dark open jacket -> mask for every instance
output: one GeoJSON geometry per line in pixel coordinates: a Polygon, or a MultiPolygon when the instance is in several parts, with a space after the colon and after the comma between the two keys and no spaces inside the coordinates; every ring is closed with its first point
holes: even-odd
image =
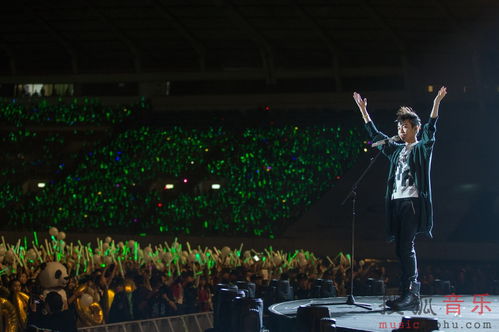
{"type": "MultiPolygon", "coordinates": [[[[430,175],[432,152],[435,141],[435,135],[437,118],[431,118],[423,127],[421,139],[413,148],[409,156],[409,167],[415,178],[415,183],[421,201],[420,208],[420,218],[417,233],[421,233],[432,239],[433,217],[430,175]]],[[[395,173],[400,153],[405,145],[391,142],[378,147],[390,162],[385,199],[387,236],[389,241],[393,241],[395,235],[393,229],[391,207],[392,202],[391,198],[394,185],[395,173]]],[[[388,138],[384,133],[378,131],[371,120],[365,126],[369,134],[370,138],[374,141],[382,140],[388,138]]]]}

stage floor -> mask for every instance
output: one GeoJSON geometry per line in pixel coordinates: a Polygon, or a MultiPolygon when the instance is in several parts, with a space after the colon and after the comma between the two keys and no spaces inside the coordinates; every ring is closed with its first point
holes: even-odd
{"type": "Polygon", "coordinates": [[[330,317],[336,319],[336,325],[340,331],[391,331],[399,326],[403,316],[437,318],[440,331],[499,331],[499,296],[491,295],[482,296],[478,295],[472,295],[422,296],[420,309],[416,312],[410,311],[396,312],[388,310],[383,304],[389,297],[355,297],[356,302],[371,304],[372,311],[349,305],[327,305],[333,303],[344,303],[347,299],[342,297],[299,300],[280,303],[270,306],[269,310],[278,322],[280,317],[288,321],[296,316],[298,307],[304,305],[315,306],[323,304],[329,308],[330,317]]]}

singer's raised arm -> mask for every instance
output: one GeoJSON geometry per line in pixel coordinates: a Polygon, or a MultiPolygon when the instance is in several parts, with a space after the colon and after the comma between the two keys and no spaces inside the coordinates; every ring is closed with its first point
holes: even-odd
{"type": "MultiPolygon", "coordinates": [[[[362,98],[357,92],[353,92],[353,97],[361,113],[365,123],[365,127],[369,135],[370,139],[374,142],[390,138],[387,135],[379,131],[374,124],[369,115],[367,109],[367,98],[362,98]]],[[[397,145],[389,140],[386,144],[380,145],[377,148],[383,152],[387,157],[390,157],[396,149],[397,145]]]]}
{"type": "Polygon", "coordinates": [[[423,126],[422,135],[422,140],[421,138],[422,143],[425,148],[427,154],[431,154],[433,146],[435,142],[436,123],[439,113],[439,109],[440,103],[447,93],[447,88],[443,85],[438,92],[434,100],[432,109],[428,123],[423,126]]]}
{"type": "Polygon", "coordinates": [[[353,97],[361,113],[365,123],[367,123],[371,121],[370,117],[367,111],[367,98],[362,98],[357,92],[353,92],[353,97]]]}
{"type": "Polygon", "coordinates": [[[439,109],[440,103],[447,93],[447,88],[444,86],[442,86],[438,92],[437,95],[434,100],[432,110],[430,116],[432,118],[437,118],[438,116],[439,109]]]}

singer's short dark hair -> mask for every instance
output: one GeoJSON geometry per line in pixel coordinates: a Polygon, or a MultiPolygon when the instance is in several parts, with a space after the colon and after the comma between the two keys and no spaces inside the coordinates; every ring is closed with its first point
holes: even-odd
{"type": "Polygon", "coordinates": [[[412,108],[407,106],[401,106],[397,112],[396,114],[397,116],[396,122],[398,123],[402,123],[407,120],[411,123],[412,127],[419,126],[421,125],[421,121],[418,115],[414,112],[412,108]]]}

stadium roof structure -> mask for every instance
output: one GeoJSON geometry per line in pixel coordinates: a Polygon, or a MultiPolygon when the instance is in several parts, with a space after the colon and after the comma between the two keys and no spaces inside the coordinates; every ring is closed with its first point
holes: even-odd
{"type": "Polygon", "coordinates": [[[219,90],[240,86],[240,90],[259,92],[250,82],[261,81],[268,86],[281,82],[272,92],[291,91],[289,87],[296,85],[299,91],[316,91],[316,84],[328,91],[350,91],[355,86],[379,86],[381,90],[391,90],[395,87],[423,86],[429,82],[452,81],[469,86],[484,78],[478,68],[486,67],[491,77],[497,77],[498,32],[499,2],[490,0],[262,0],[146,0],[142,1],[120,0],[75,0],[71,1],[12,1],[4,3],[0,12],[0,84],[14,84],[40,82],[52,83],[167,82],[190,82],[185,89],[195,91],[195,82],[204,82],[201,89],[211,86],[210,94],[219,92],[213,82],[220,82],[219,90]]]}
{"type": "Polygon", "coordinates": [[[446,54],[456,51],[449,45],[461,45],[460,50],[474,51],[497,40],[497,26],[499,2],[487,0],[444,0],[410,1],[376,0],[334,0],[330,1],[258,0],[148,0],[144,1],[116,0],[101,1],[89,0],[68,1],[12,1],[3,4],[0,14],[0,46],[2,57],[0,68],[2,75],[129,73],[175,72],[187,78],[204,74],[241,72],[270,80],[288,71],[333,70],[337,67],[373,66],[379,68],[390,67],[395,70],[402,68],[402,57],[411,55],[446,54]]]}

